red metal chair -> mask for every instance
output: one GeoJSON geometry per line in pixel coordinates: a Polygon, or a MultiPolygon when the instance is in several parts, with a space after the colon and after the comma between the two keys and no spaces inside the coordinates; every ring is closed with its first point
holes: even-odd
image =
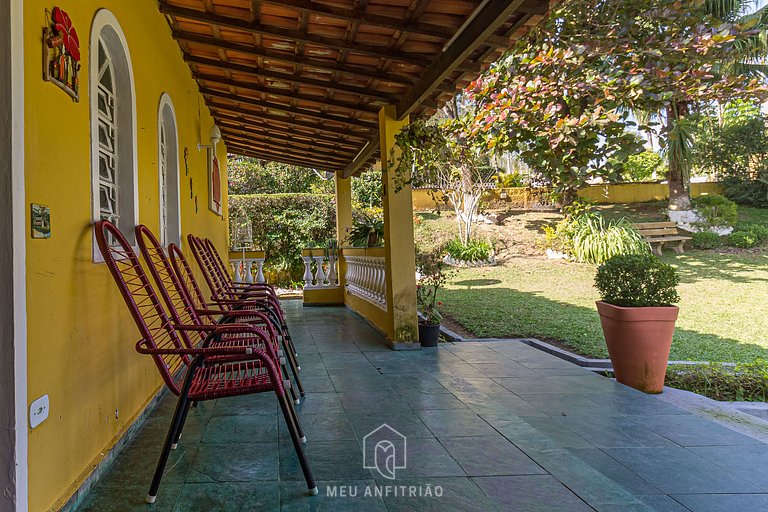
{"type": "MultiPolygon", "coordinates": [[[[201,327],[207,326],[211,327],[223,323],[246,323],[259,327],[267,332],[275,350],[282,359],[281,350],[277,347],[278,335],[273,324],[265,313],[258,311],[231,311],[207,309],[203,310],[195,308],[182,284],[173,269],[166,255],[159,242],[150,229],[143,225],[138,225],[135,230],[137,242],[146,264],[173,320],[176,325],[196,326],[201,327]]],[[[179,334],[182,339],[189,346],[197,345],[189,337],[186,329],[182,329],[179,334]]],[[[199,337],[196,341],[202,341],[205,337],[205,331],[201,329],[197,331],[199,337]]],[[[230,335],[223,339],[231,345],[235,340],[230,335]]]]}
{"type": "Polygon", "coordinates": [[[276,292],[268,283],[234,283],[225,265],[211,240],[188,235],[188,239],[194,256],[204,273],[206,281],[213,296],[223,299],[232,298],[253,298],[266,297],[269,302],[274,305],[279,316],[286,336],[290,340],[290,335],[284,318],[284,314],[276,292]]]}
{"type": "Polygon", "coordinates": [[[216,304],[233,309],[239,309],[245,304],[252,304],[256,302],[270,305],[272,312],[280,323],[280,328],[288,360],[298,389],[301,396],[306,396],[299,374],[300,368],[298,361],[298,355],[293,344],[279,301],[271,288],[272,292],[264,289],[238,289],[230,285],[231,279],[211,241],[189,234],[187,237],[190,247],[212,295],[211,300],[216,304]]]}
{"type": "Polygon", "coordinates": [[[165,383],[179,398],[147,497],[147,502],[151,503],[155,501],[170,451],[182,432],[191,402],[273,391],[278,400],[310,493],[317,494],[317,489],[301,443],[297,421],[286,395],[281,374],[275,362],[278,357],[265,331],[257,327],[244,324],[231,324],[210,326],[176,325],[166,313],[138,258],[121,232],[110,221],[102,220],[95,224],[96,239],[105,262],[142,336],[136,345],[137,352],[152,356],[165,383]],[[189,346],[178,334],[187,330],[208,333],[199,346],[189,346]],[[221,338],[227,335],[252,338],[259,341],[251,345],[227,345],[221,338]],[[222,363],[222,358],[237,359],[222,363]],[[179,383],[177,377],[183,373],[183,379],[179,383]]]}
{"type": "MultiPolygon", "coordinates": [[[[225,323],[244,323],[257,326],[267,332],[279,359],[276,363],[280,365],[285,380],[287,375],[285,351],[278,347],[279,337],[272,320],[263,312],[255,309],[243,310],[231,310],[211,309],[204,303],[202,308],[196,307],[189,293],[174,270],[159,242],[150,229],[143,225],[138,225],[135,230],[137,242],[148,268],[172,318],[176,325],[196,326],[199,338],[194,341],[189,339],[188,328],[183,329],[178,333],[188,346],[193,346],[206,336],[203,328],[225,323]]],[[[223,343],[227,345],[247,344],[252,343],[251,339],[226,335],[219,341],[212,344],[223,343]]],[[[293,401],[297,400],[296,394],[289,382],[284,380],[284,385],[290,389],[293,401]]],[[[300,437],[305,438],[300,430],[300,437]]]]}

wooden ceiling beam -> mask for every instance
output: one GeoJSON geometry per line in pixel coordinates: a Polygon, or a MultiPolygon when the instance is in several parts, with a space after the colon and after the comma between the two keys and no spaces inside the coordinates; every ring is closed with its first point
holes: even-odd
{"type": "Polygon", "coordinates": [[[380,144],[378,132],[376,133],[344,169],[342,172],[342,177],[347,178],[355,174],[370,160],[376,157],[376,153],[379,149],[380,144]]]}
{"type": "Polygon", "coordinates": [[[210,84],[219,84],[246,90],[258,93],[271,95],[291,100],[295,99],[313,103],[320,105],[326,105],[348,110],[355,112],[359,111],[373,113],[378,113],[380,106],[370,105],[357,105],[344,102],[335,101],[327,98],[319,98],[315,96],[301,94],[287,93],[280,89],[262,88],[256,84],[240,82],[223,77],[219,77],[215,75],[208,75],[200,73],[193,73],[193,78],[199,81],[203,81],[210,84]]]}
{"type": "Polygon", "coordinates": [[[216,124],[221,128],[225,127],[238,130],[256,136],[282,138],[313,144],[333,150],[346,150],[356,152],[361,145],[354,143],[342,141],[339,139],[333,141],[313,135],[293,131],[279,130],[272,128],[267,130],[262,126],[245,123],[241,120],[234,121],[220,116],[215,116],[216,124]]]}
{"type": "Polygon", "coordinates": [[[224,140],[234,140],[247,146],[272,151],[291,154],[295,151],[300,152],[305,151],[313,157],[311,158],[321,159],[330,163],[342,165],[346,165],[354,155],[347,156],[343,155],[339,156],[332,153],[319,152],[315,149],[306,147],[302,145],[292,144],[282,141],[282,145],[277,145],[272,141],[267,141],[255,139],[249,137],[230,133],[224,140]]]}
{"type": "Polygon", "coordinates": [[[232,105],[224,105],[217,103],[208,103],[208,107],[218,115],[223,113],[235,116],[246,116],[257,119],[262,122],[266,121],[288,125],[292,129],[303,131],[311,130],[347,139],[351,139],[366,142],[368,139],[369,135],[350,132],[349,130],[338,130],[322,126],[314,126],[300,123],[292,119],[270,114],[266,112],[258,111],[232,105]]]}
{"type": "Polygon", "coordinates": [[[258,129],[270,132],[276,132],[288,135],[293,134],[297,136],[306,137],[332,144],[337,144],[349,147],[357,147],[361,145],[361,141],[368,140],[362,137],[355,137],[350,141],[344,134],[335,132],[328,132],[318,129],[308,127],[292,125],[288,124],[288,127],[276,126],[274,122],[266,122],[262,119],[245,119],[236,115],[226,113],[226,112],[214,107],[212,114],[217,121],[227,122],[232,123],[253,129],[258,129]]]}
{"type": "Polygon", "coordinates": [[[263,0],[261,4],[269,4],[284,7],[289,7],[301,11],[306,11],[311,14],[327,16],[349,22],[358,22],[372,26],[391,29],[410,33],[439,38],[447,40],[453,35],[454,30],[446,26],[424,23],[405,21],[401,18],[362,12],[346,8],[323,4],[308,0],[263,0]]]}
{"type": "Polygon", "coordinates": [[[284,142],[288,141],[296,144],[311,147],[316,147],[336,152],[341,152],[352,153],[345,156],[350,158],[354,156],[357,150],[353,147],[336,145],[305,136],[311,140],[306,140],[295,134],[286,134],[285,132],[271,131],[268,132],[254,131],[253,127],[245,126],[234,126],[228,122],[220,122],[218,125],[223,132],[243,136],[250,137],[265,142],[272,140],[284,142]]]}
{"type": "Polygon", "coordinates": [[[258,154],[257,158],[262,158],[266,160],[274,160],[281,161],[286,160],[290,163],[309,168],[320,168],[334,171],[344,166],[324,159],[306,156],[299,156],[269,149],[256,147],[250,144],[234,141],[227,144],[228,148],[250,151],[258,154]]]}
{"type": "Polygon", "coordinates": [[[371,100],[392,103],[396,101],[395,97],[384,93],[379,93],[371,88],[367,88],[351,86],[330,81],[326,81],[307,78],[294,74],[288,74],[271,71],[250,66],[185,54],[184,59],[187,63],[198,65],[202,65],[227,71],[234,71],[256,77],[262,77],[285,82],[296,83],[303,85],[312,86],[345,93],[354,94],[371,100]]]}
{"type": "Polygon", "coordinates": [[[373,129],[377,127],[378,123],[374,121],[365,121],[338,115],[311,111],[296,107],[261,100],[254,98],[223,92],[206,88],[201,88],[201,94],[243,104],[250,105],[297,116],[302,116],[306,118],[313,119],[323,122],[332,121],[348,125],[366,129],[373,129]]]}
{"type": "Polygon", "coordinates": [[[463,62],[507,20],[512,13],[522,4],[524,0],[489,0],[471,15],[467,22],[440,54],[424,72],[419,80],[403,97],[397,106],[397,118],[402,119],[414,110],[424,100],[463,62]]]}
{"type": "Polygon", "coordinates": [[[218,15],[213,13],[169,5],[161,0],[159,7],[161,13],[172,17],[201,22],[216,26],[239,30],[245,32],[298,43],[313,44],[341,51],[347,51],[377,58],[393,60],[419,66],[426,66],[429,62],[419,55],[389,50],[385,48],[361,43],[352,43],[338,39],[310,34],[302,31],[289,30],[276,28],[270,28],[242,19],[218,15]]]}
{"type": "Polygon", "coordinates": [[[265,58],[298,66],[312,67],[330,72],[337,72],[367,80],[381,81],[402,86],[411,86],[412,82],[401,76],[368,68],[337,64],[336,62],[317,59],[260,48],[251,45],[232,42],[188,32],[176,30],[172,32],[172,37],[176,40],[181,42],[194,43],[243,53],[249,55],[265,58]]]}

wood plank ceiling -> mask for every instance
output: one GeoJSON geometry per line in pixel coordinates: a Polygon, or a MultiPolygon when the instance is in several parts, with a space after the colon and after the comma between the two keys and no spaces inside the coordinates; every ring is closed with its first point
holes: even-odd
{"type": "Polygon", "coordinates": [[[351,175],[375,163],[378,155],[378,112],[383,104],[396,104],[398,116],[428,116],[474,79],[484,66],[500,56],[504,49],[547,15],[551,0],[159,0],[159,9],[167,19],[229,149],[233,153],[351,175]]]}

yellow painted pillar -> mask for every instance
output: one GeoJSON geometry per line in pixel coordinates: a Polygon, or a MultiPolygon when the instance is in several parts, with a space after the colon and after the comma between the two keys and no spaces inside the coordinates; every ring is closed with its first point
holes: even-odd
{"type": "Polygon", "coordinates": [[[348,234],[348,229],[351,229],[353,222],[352,211],[351,182],[352,178],[343,178],[339,171],[335,175],[336,220],[337,238],[340,245],[344,245],[348,234]]]}
{"type": "Polygon", "coordinates": [[[399,159],[399,151],[395,145],[395,136],[403,126],[408,124],[408,118],[398,121],[394,105],[386,105],[379,112],[380,145],[383,188],[383,201],[387,299],[388,311],[387,334],[393,343],[409,343],[418,341],[415,265],[415,248],[413,226],[413,212],[412,191],[410,186],[403,187],[399,192],[395,192],[394,172],[387,172],[391,158],[399,159]],[[394,147],[394,155],[389,154],[394,147]]]}

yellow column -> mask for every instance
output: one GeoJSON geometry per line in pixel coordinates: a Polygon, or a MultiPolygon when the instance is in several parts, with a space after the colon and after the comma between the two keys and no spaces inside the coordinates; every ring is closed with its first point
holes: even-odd
{"type": "Polygon", "coordinates": [[[337,238],[341,246],[345,245],[348,229],[352,227],[353,220],[352,215],[351,192],[351,178],[343,178],[338,171],[335,175],[336,213],[336,218],[337,238]]]}
{"type": "Polygon", "coordinates": [[[415,250],[413,226],[413,209],[411,187],[406,185],[399,192],[395,192],[394,172],[387,172],[391,158],[399,158],[399,151],[395,145],[395,135],[409,122],[407,117],[399,122],[396,118],[396,111],[394,105],[386,105],[379,112],[380,145],[383,188],[383,201],[385,244],[387,300],[388,310],[387,334],[393,343],[409,343],[418,341],[415,268],[415,250]],[[394,147],[394,155],[389,154],[394,147]]]}

